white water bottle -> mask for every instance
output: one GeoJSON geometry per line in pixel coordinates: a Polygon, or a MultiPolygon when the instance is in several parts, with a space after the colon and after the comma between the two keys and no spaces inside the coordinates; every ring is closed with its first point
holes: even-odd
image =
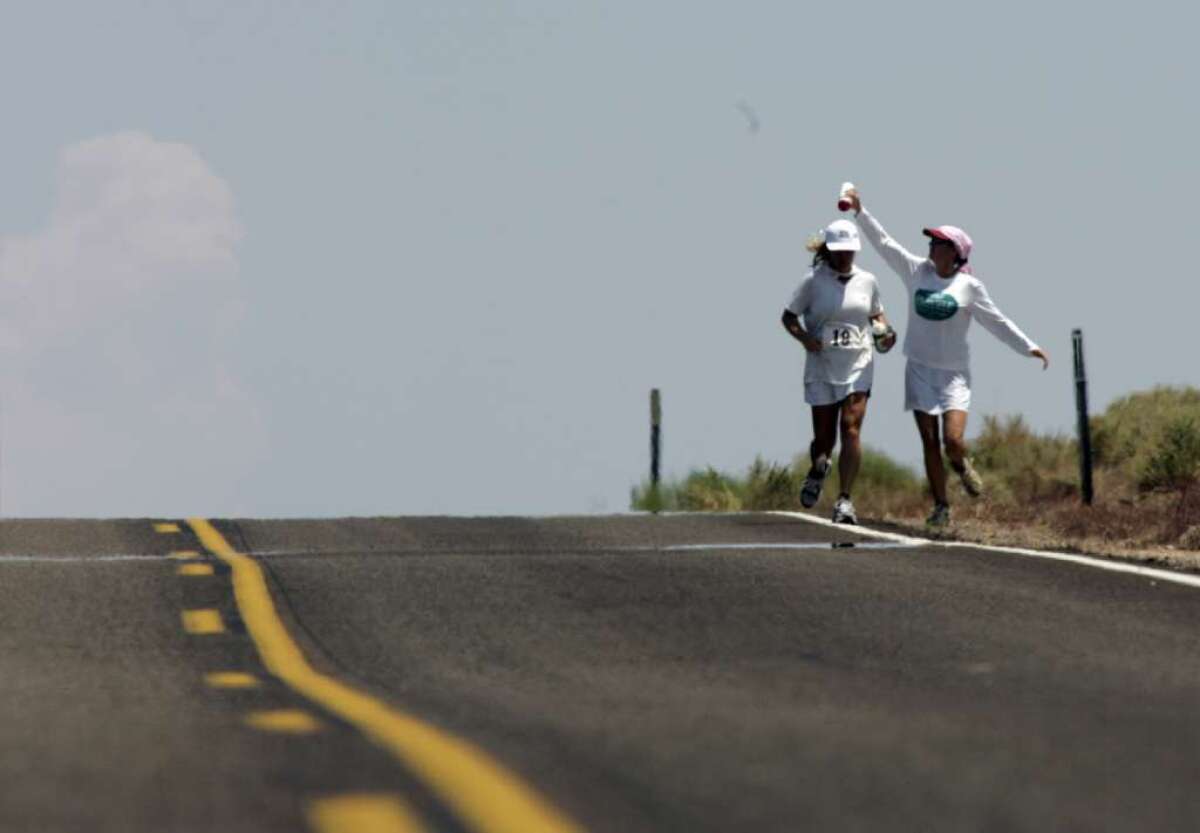
{"type": "Polygon", "coordinates": [[[855,191],[855,186],[850,182],[844,182],[841,187],[837,206],[839,210],[844,212],[850,210],[853,205],[852,197],[855,191]]]}

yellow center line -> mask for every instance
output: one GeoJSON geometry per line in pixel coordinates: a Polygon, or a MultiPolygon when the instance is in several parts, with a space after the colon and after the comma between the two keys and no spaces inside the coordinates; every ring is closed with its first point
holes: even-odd
{"type": "Polygon", "coordinates": [[[189,634],[203,635],[224,633],[225,628],[219,612],[214,609],[195,609],[182,611],[182,621],[185,629],[189,634]]]}
{"type": "Polygon", "coordinates": [[[281,710],[253,712],[246,717],[246,723],[252,727],[260,730],[291,734],[309,734],[318,731],[321,727],[321,723],[307,712],[296,709],[283,709],[281,710]]]}
{"type": "Polygon", "coordinates": [[[206,683],[213,688],[236,689],[256,688],[260,683],[254,675],[244,672],[226,671],[224,672],[212,672],[205,675],[206,683]]]}
{"type": "Polygon", "coordinates": [[[238,610],[266,668],[293,689],[353,725],[394,754],[439,795],[470,827],[483,833],[582,833],[582,828],[553,807],[534,790],[476,746],[410,716],[373,697],[312,668],[276,613],[261,566],[253,559],[235,551],[209,521],[195,517],[188,522],[205,548],[230,566],[238,610]]]}
{"type": "Polygon", "coordinates": [[[178,524],[174,523],[155,523],[154,528],[156,532],[164,534],[172,534],[181,532],[178,524]]]}
{"type": "Polygon", "coordinates": [[[177,569],[177,574],[181,576],[210,576],[214,574],[213,565],[205,563],[189,563],[181,565],[177,569]]]}
{"type": "Polygon", "coordinates": [[[427,833],[428,829],[411,809],[397,796],[382,794],[351,794],[313,801],[307,812],[310,823],[317,833],[427,833]]]}

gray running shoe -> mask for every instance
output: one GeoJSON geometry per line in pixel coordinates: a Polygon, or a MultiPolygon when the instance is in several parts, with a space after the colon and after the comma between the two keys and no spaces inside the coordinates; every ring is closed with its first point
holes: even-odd
{"type": "Polygon", "coordinates": [[[834,523],[857,525],[857,519],[855,510],[853,505],[849,498],[843,497],[839,497],[835,503],[833,510],[832,519],[834,523]]]}
{"type": "Polygon", "coordinates": [[[801,504],[806,508],[811,508],[818,502],[822,489],[824,480],[832,467],[831,461],[825,459],[822,467],[814,466],[803,483],[800,494],[801,504]]]}
{"type": "Polygon", "coordinates": [[[959,474],[963,486],[968,495],[974,498],[982,496],[984,484],[981,477],[973,466],[969,458],[963,457],[963,469],[959,474]]]}
{"type": "Polygon", "coordinates": [[[950,522],[950,507],[945,504],[936,504],[933,511],[926,521],[927,526],[940,528],[947,526],[950,522]]]}

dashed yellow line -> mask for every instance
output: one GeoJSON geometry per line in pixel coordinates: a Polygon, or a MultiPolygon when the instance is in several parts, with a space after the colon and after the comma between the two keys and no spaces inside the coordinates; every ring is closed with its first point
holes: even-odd
{"type": "Polygon", "coordinates": [[[162,534],[173,534],[181,532],[178,523],[171,523],[155,523],[154,526],[155,531],[162,534]]]}
{"type": "Polygon", "coordinates": [[[189,634],[201,635],[217,634],[225,632],[225,627],[219,612],[214,609],[196,609],[182,611],[182,620],[184,628],[189,634]]]}
{"type": "Polygon", "coordinates": [[[313,801],[307,813],[311,825],[317,833],[427,833],[428,829],[402,800],[393,795],[361,794],[352,794],[313,801]]]}
{"type": "Polygon", "coordinates": [[[261,567],[256,561],[235,551],[208,521],[196,517],[188,522],[204,547],[231,567],[233,585],[239,612],[266,668],[297,692],[355,726],[400,759],[440,797],[469,827],[482,833],[582,833],[583,829],[547,802],[543,797],[473,744],[426,724],[313,668],[288,633],[275,610],[261,567]]]}
{"type": "Polygon", "coordinates": [[[252,727],[260,730],[274,732],[290,734],[311,734],[321,729],[321,723],[309,713],[298,709],[282,709],[278,710],[254,712],[246,716],[246,723],[252,727]]]}
{"type": "Polygon", "coordinates": [[[210,687],[222,689],[248,689],[257,687],[259,683],[258,678],[250,673],[226,671],[224,672],[213,672],[205,675],[205,681],[210,687]]]}
{"type": "Polygon", "coordinates": [[[213,565],[205,563],[190,563],[181,565],[177,569],[177,574],[181,576],[210,576],[214,574],[213,565]]]}

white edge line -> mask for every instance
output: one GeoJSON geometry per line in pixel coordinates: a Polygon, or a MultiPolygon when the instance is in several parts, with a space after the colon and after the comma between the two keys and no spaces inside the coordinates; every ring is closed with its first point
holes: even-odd
{"type": "Polygon", "coordinates": [[[828,520],[804,513],[785,511],[772,511],[767,513],[782,516],[794,518],[818,525],[836,529],[841,531],[879,539],[911,546],[926,546],[936,543],[926,539],[879,531],[856,525],[838,524],[828,520]]]}
{"type": "MultiPolygon", "coordinates": [[[[725,550],[822,550],[838,548],[838,544],[826,542],[740,542],[728,542],[631,546],[606,546],[599,544],[584,548],[556,547],[551,550],[529,551],[527,555],[561,554],[648,553],[725,550]]],[[[358,553],[348,550],[306,550],[280,549],[274,550],[251,551],[253,557],[307,557],[393,555],[399,552],[420,555],[420,551],[388,550],[365,551],[358,553]]],[[[877,543],[853,542],[862,547],[887,547],[924,546],[923,539],[905,539],[877,543]]],[[[467,548],[458,552],[468,555],[488,554],[488,550],[467,548]]]]}
{"type": "MultiPolygon", "coordinates": [[[[853,532],[864,536],[906,543],[913,546],[923,546],[979,550],[1068,562],[1110,571],[1131,574],[1200,589],[1200,576],[1076,554],[954,541],[946,542],[903,536],[857,526],[852,528],[853,532]]],[[[789,517],[818,525],[835,527],[848,532],[847,527],[805,513],[781,511],[767,513],[789,517]]]]}
{"type": "Polygon", "coordinates": [[[78,563],[116,561],[151,561],[168,560],[170,556],[160,555],[116,554],[18,554],[0,554],[0,563],[17,562],[53,562],[78,563]]]}
{"type": "MultiPolygon", "coordinates": [[[[830,550],[837,549],[839,545],[828,542],[807,542],[797,543],[775,542],[761,542],[747,543],[728,542],[724,543],[706,543],[637,547],[628,547],[614,548],[610,551],[629,552],[681,552],[727,550],[830,550]]],[[[859,542],[859,547],[886,548],[921,545],[906,542],[869,543],[859,542]]]]}

